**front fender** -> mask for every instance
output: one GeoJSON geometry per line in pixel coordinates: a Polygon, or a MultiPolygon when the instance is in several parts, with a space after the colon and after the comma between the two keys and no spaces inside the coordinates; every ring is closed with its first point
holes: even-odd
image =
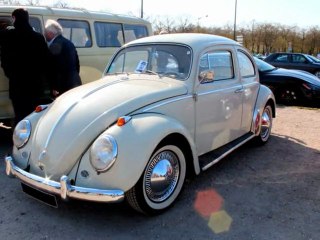
{"type": "Polygon", "coordinates": [[[165,137],[173,133],[177,133],[183,135],[189,143],[193,156],[195,168],[195,172],[199,173],[200,170],[196,153],[194,141],[189,131],[180,123],[174,119],[164,115],[148,113],[133,116],[131,120],[123,126],[120,127],[116,125],[112,126],[104,132],[114,137],[118,146],[118,156],[113,166],[108,171],[98,174],[91,165],[89,157],[90,147],[81,159],[76,180],[78,186],[99,188],[100,189],[119,189],[126,191],[133,187],[139,179],[144,170],[146,165],[157,146],[165,137]],[[90,176],[84,177],[83,171],[87,171],[90,176]]]}

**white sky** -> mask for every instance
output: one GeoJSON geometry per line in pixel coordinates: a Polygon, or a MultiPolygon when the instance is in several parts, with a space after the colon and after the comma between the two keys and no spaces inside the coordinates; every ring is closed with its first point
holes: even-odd
{"type": "MultiPolygon", "coordinates": [[[[247,24],[251,25],[253,21],[260,23],[277,23],[290,26],[297,26],[302,28],[306,28],[320,25],[320,18],[319,14],[320,4],[320,0],[237,0],[237,24],[243,25],[247,24]]],[[[174,19],[178,24],[180,19],[188,18],[190,22],[204,26],[223,26],[227,24],[233,25],[235,12],[235,0],[143,0],[144,6],[144,17],[152,17],[152,19],[158,18],[163,19],[167,18],[174,19]]],[[[89,10],[106,11],[114,13],[128,14],[140,17],[141,0],[62,0],[68,3],[70,7],[82,7],[89,10]]],[[[49,5],[57,2],[59,0],[40,0],[40,3],[49,5]]]]}

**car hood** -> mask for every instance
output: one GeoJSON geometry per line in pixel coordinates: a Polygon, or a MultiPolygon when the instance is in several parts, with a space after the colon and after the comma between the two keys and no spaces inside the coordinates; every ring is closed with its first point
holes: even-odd
{"type": "Polygon", "coordinates": [[[67,174],[80,158],[84,152],[98,136],[121,116],[129,114],[147,105],[172,97],[186,94],[188,90],[184,83],[167,78],[161,78],[154,80],[155,76],[149,76],[142,77],[137,74],[130,76],[110,76],[98,81],[83,85],[64,94],[55,100],[43,114],[36,126],[33,136],[33,148],[32,152],[33,170],[41,174],[38,166],[42,165],[42,175],[50,176],[57,179],[63,174],[67,174]]]}
{"type": "Polygon", "coordinates": [[[281,68],[277,68],[272,71],[268,72],[264,72],[265,75],[274,76],[282,76],[286,77],[299,78],[304,80],[312,84],[319,86],[320,84],[320,79],[318,78],[314,75],[308,72],[300,70],[285,69],[281,68]]]}

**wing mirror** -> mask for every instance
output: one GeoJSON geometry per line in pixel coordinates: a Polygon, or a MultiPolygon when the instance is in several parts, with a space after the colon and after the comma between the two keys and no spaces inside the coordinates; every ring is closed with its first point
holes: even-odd
{"type": "Polygon", "coordinates": [[[212,70],[207,70],[200,72],[199,77],[199,81],[201,84],[205,83],[209,83],[214,81],[214,71],[212,70]]]}

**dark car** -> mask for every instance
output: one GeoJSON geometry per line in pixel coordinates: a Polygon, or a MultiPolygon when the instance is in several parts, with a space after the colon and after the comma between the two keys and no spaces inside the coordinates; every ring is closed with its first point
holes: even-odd
{"type": "Polygon", "coordinates": [[[311,55],[300,53],[272,53],[267,57],[263,60],[276,67],[277,67],[289,69],[294,69],[303,70],[313,74],[320,78],[320,60],[315,57],[311,55]]]}
{"type": "Polygon", "coordinates": [[[295,104],[296,103],[302,103],[307,102],[312,103],[317,105],[320,104],[320,79],[313,75],[307,72],[299,70],[292,70],[280,68],[277,68],[269,64],[264,61],[254,57],[259,70],[260,82],[265,85],[269,87],[273,92],[278,102],[289,103],[295,104]]]}

